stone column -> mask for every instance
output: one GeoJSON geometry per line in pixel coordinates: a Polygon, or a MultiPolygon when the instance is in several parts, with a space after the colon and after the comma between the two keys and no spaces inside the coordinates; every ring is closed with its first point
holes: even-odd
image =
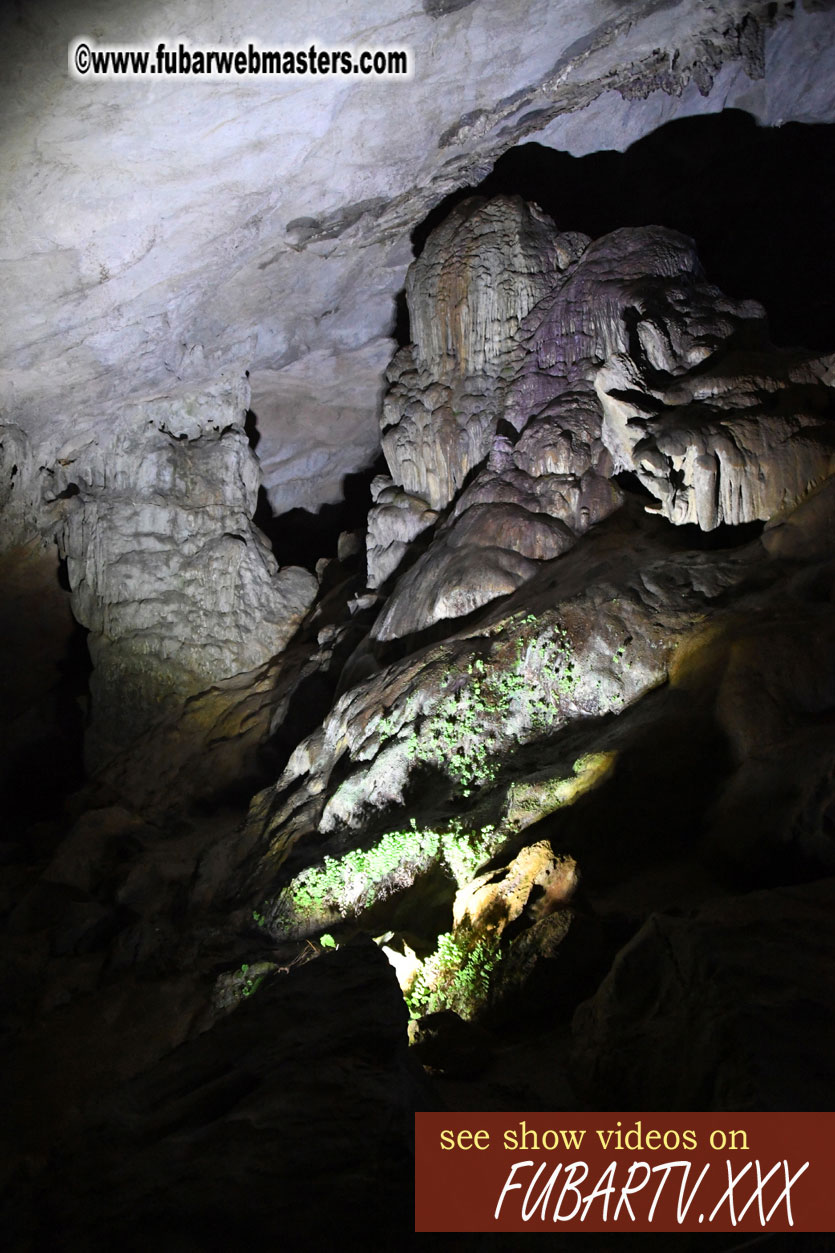
{"type": "Polygon", "coordinates": [[[253,524],[260,473],[243,428],[250,393],[245,377],[230,374],[202,387],[184,386],[127,406],[103,434],[100,429],[80,447],[66,446],[55,463],[51,492],[65,504],[58,544],[66,557],[75,617],[88,629],[93,662],[91,719],[86,746],[87,768],[96,771],[186,699],[220,680],[256,669],[285,647],[316,595],[316,579],[295,566],[279,571],[267,541],[253,524]]]}

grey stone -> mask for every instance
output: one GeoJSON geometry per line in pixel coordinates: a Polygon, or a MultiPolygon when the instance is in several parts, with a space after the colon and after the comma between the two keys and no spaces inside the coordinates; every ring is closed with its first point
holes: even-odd
{"type": "Polygon", "coordinates": [[[280,572],[266,541],[253,525],[259,473],[242,427],[249,397],[243,380],[231,378],[203,390],[183,388],[129,408],[115,420],[106,436],[66,446],[53,467],[52,490],[61,510],[60,545],[66,555],[74,615],[90,631],[92,716],[86,754],[91,768],[100,767],[187,698],[224,679],[259,668],[286,645],[316,594],[316,581],[307,571],[290,567],[280,572]]]}

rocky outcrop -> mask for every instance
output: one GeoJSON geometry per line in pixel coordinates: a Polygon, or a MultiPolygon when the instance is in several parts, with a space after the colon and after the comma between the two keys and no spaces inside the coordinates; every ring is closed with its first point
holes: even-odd
{"type": "Polygon", "coordinates": [[[383,417],[383,444],[394,481],[387,491],[402,509],[372,509],[369,530],[370,567],[375,588],[395,566],[400,518],[412,519],[412,536],[427,530],[433,510],[450,506],[425,552],[398,581],[372,632],[381,642],[414,634],[442,620],[462,617],[519,587],[535,573],[538,564],[565,553],[582,533],[621,505],[622,492],[611,476],[629,470],[657,500],[657,510],[674,524],[696,523],[702,530],[769,519],[790,508],[835,470],[835,430],[831,359],[769,349],[764,312],[756,303],[730,300],[705,280],[693,244],[680,234],[657,227],[618,230],[595,242],[576,234],[560,235],[542,214],[509,197],[466,200],[431,236],[410,272],[407,292],[415,344],[395,357],[383,417]]]}
{"type": "Polygon", "coordinates": [[[659,510],[675,524],[696,523],[704,530],[771,518],[792,505],[833,471],[832,377],[830,359],[769,349],[764,311],[752,302],[730,300],[705,280],[692,243],[669,230],[619,230],[589,246],[579,264],[550,302],[532,315],[523,331],[530,353],[509,406],[517,423],[542,385],[538,375],[593,385],[602,406],[601,440],[610,454],[613,471],[630,470],[659,501],[659,510]]]}
{"type": "Polygon", "coordinates": [[[512,600],[470,630],[415,654],[344,693],[316,735],[298,746],[275,790],[261,795],[252,818],[280,835],[282,848],[301,831],[316,827],[324,832],[362,827],[370,810],[402,802],[411,775],[423,767],[437,772],[453,793],[465,796],[495,779],[496,764],[518,744],[552,733],[577,719],[600,717],[624,707],[665,680],[676,645],[705,611],[704,577],[715,595],[742,576],[735,562],[693,572],[675,558],[661,558],[645,572],[634,563],[602,556],[595,580],[589,583],[585,563],[593,559],[593,548],[574,561],[569,553],[555,589],[541,573],[542,608],[531,613],[538,592],[517,609],[512,600]]]}
{"type": "Polygon", "coordinates": [[[425,499],[405,492],[385,476],[377,476],[371,486],[373,508],[369,514],[366,540],[367,556],[367,580],[369,588],[375,589],[384,584],[400,565],[417,538],[438,520],[438,512],[430,509],[425,499]]]}
{"type": "Polygon", "coordinates": [[[623,512],[592,532],[554,566],[545,566],[516,598],[485,613],[477,624],[394,664],[342,695],[318,732],[297,747],[279,783],[256,798],[250,816],[251,828],[270,850],[269,859],[278,867],[301,837],[315,836],[317,850],[335,833],[365,830],[376,812],[400,809],[417,778],[431,778],[433,793],[459,797],[493,790],[516,754],[573,726],[619,713],[667,680],[677,650],[711,618],[734,589],[751,578],[763,555],[757,547],[745,554],[687,554],[685,558],[644,534],[623,512]]]}
{"type": "MultiPolygon", "coordinates": [[[[441,620],[462,617],[497,598],[512,592],[535,573],[539,562],[551,560],[572,548],[579,535],[622,504],[621,489],[594,468],[609,463],[599,437],[600,413],[593,395],[570,393],[550,403],[528,425],[515,446],[507,436],[496,434],[483,468],[460,493],[445,523],[438,528],[427,551],[398,582],[373,629],[375,639],[386,640],[417,632],[441,620]]],[[[372,511],[370,525],[377,525],[372,511]]]]}
{"type": "Polygon", "coordinates": [[[410,267],[406,287],[416,364],[423,377],[449,382],[473,375],[496,376],[507,362],[519,323],[553,286],[559,269],[564,269],[572,255],[571,241],[556,241],[550,219],[534,206],[527,205],[519,198],[502,197],[489,201],[475,196],[461,203],[432,234],[418,260],[410,267]]]}
{"type": "Polygon", "coordinates": [[[0,553],[32,538],[42,520],[37,480],[36,452],[25,431],[13,422],[0,423],[0,513],[3,519],[3,535],[0,541],[0,553]]]}
{"type": "Polygon", "coordinates": [[[572,858],[559,858],[546,840],[527,845],[502,871],[486,872],[474,879],[457,893],[453,907],[453,921],[456,926],[466,926],[495,931],[500,935],[508,925],[520,917],[529,904],[533,904],[539,917],[568,905],[576,890],[578,879],[577,868],[572,858]]]}
{"type": "Polygon", "coordinates": [[[89,766],[98,768],[187,698],[217,682],[260,667],[286,645],[316,594],[316,580],[303,569],[279,570],[267,543],[252,523],[258,488],[258,468],[242,428],[249,398],[245,382],[232,377],[200,391],[184,388],[125,409],[105,437],[67,442],[53,466],[48,496],[61,503],[63,518],[58,542],[66,556],[74,616],[87,628],[94,669],[91,682],[92,722],[87,747],[89,766]]]}
{"type": "Polygon", "coordinates": [[[793,882],[833,871],[831,746],[831,554],[827,542],[835,500],[830,482],[762,535],[743,546],[696,552],[634,499],[579,539],[570,552],[542,566],[512,598],[441,642],[425,646],[344,692],[318,731],[297,748],[277,785],[255,797],[245,829],[225,848],[224,891],[250,896],[268,931],[278,942],[334,929],[341,940],[358,926],[382,937],[415,1014],[449,1009],[467,1018],[483,1014],[565,1018],[594,988],[618,948],[646,915],[648,901],[698,900],[727,891],[727,882],[793,882]],[[575,910],[576,866],[591,889],[575,910]],[[684,859],[681,882],[657,868],[684,859]],[[633,886],[606,891],[607,883],[632,876],[633,886]],[[767,658],[783,658],[774,674],[767,658]]]}
{"type": "MultiPolygon", "coordinates": [[[[419,631],[439,620],[459,617],[515,589],[534,573],[538,561],[551,559],[570,548],[576,535],[620,503],[618,488],[596,487],[595,463],[602,453],[599,407],[593,394],[572,395],[541,410],[525,441],[516,450],[508,436],[508,389],[524,357],[517,335],[526,315],[556,288],[589,243],[585,235],[556,233],[550,218],[517,197],[465,200],[433,234],[409,273],[406,290],[415,345],[397,355],[389,372],[392,383],[383,408],[383,446],[394,481],[388,493],[405,492],[414,503],[408,516],[425,518],[455,502],[427,552],[401,581],[373,632],[381,641],[419,631]]],[[[369,566],[375,587],[383,581],[377,555],[383,547],[388,554],[384,572],[391,574],[396,556],[396,520],[378,508],[369,517],[369,566]]],[[[516,431],[525,427],[532,410],[516,419],[516,431]]]]}
{"type": "MultiPolygon", "coordinates": [[[[376,395],[389,345],[392,305],[411,259],[409,232],[452,191],[477,184],[501,154],[529,139],[573,155],[628,146],[671,119],[743,108],[762,125],[831,120],[832,23],[825,6],[761,0],[728,0],[718,8],[687,0],[670,7],[646,0],[619,9],[599,0],[580,7],[568,0],[514,0],[497,14],[480,5],[424,4],[386,14],[385,47],[409,51],[409,77],[309,76],[310,98],[299,75],[271,78],[275,93],[264,97],[264,77],[201,80],[201,95],[184,98],[159,74],[141,78],[142,97],[126,97],[111,83],[67,75],[68,41],[87,35],[96,47],[155,48],[167,36],[139,11],[126,20],[105,13],[91,33],[84,5],[73,1],[31,26],[9,22],[5,37],[3,161],[17,173],[0,230],[9,318],[0,347],[0,420],[17,423],[37,444],[50,427],[106,426],[125,395],[157,393],[174,375],[194,383],[244,358],[252,371],[267,491],[282,508],[334,499],[343,476],[366,465],[376,444],[376,395]],[[277,155],[275,135],[293,136],[277,155]],[[98,142],[104,131],[113,136],[113,151],[98,142]]],[[[266,49],[307,49],[314,37],[336,50],[376,47],[378,11],[320,3],[312,12],[277,13],[266,0],[252,0],[248,21],[266,49]]],[[[176,0],[171,17],[195,48],[246,46],[234,17],[209,19],[176,0]]],[[[518,274],[525,281],[526,253],[521,250],[518,274]]]]}

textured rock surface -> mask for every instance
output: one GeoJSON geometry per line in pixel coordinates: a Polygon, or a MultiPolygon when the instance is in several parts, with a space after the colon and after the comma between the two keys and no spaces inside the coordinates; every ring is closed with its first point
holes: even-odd
{"type": "Polygon", "coordinates": [[[385,476],[379,476],[372,482],[371,493],[374,506],[369,515],[366,540],[367,552],[367,578],[369,588],[375,589],[382,585],[397,569],[408,552],[414,540],[437,521],[438,512],[430,509],[425,499],[405,492],[385,476]]]}
{"type": "Polygon", "coordinates": [[[383,446],[393,478],[414,502],[406,515],[383,508],[371,512],[369,546],[373,586],[395,566],[403,517],[419,517],[421,499],[439,509],[454,502],[426,551],[399,580],[372,632],[379,641],[407,636],[445,619],[462,617],[521,586],[538,566],[573,547],[577,537],[621,505],[622,493],[610,476],[628,470],[658,499],[658,510],[676,524],[696,523],[704,530],[768,519],[791,507],[835,469],[835,398],[831,358],[769,350],[764,313],[756,303],[730,300],[704,279],[692,241],[664,228],[621,229],[597,241],[558,234],[549,219],[512,197],[465,200],[429,238],[425,250],[410,270],[407,288],[415,345],[395,356],[383,412],[383,446]]]}
{"type": "Polygon", "coordinates": [[[677,650],[704,631],[704,623],[723,614],[722,606],[759,578],[779,589],[780,566],[764,564],[760,543],[736,553],[671,553],[659,536],[651,540],[621,513],[584,537],[571,553],[548,565],[516,597],[483,616],[478,624],[391,666],[343,694],[318,732],[298,747],[277,787],[256,798],[251,817],[253,829],[276,839],[272,855],[282,859],[301,835],[363,828],[376,810],[399,806],[410,793],[409,780],[429,770],[435,787],[457,796],[493,786],[521,746],[564,732],[573,724],[620,712],[667,680],[677,650]]]}
{"type": "MultiPolygon", "coordinates": [[[[627,805],[630,855],[639,865],[685,838],[730,874],[766,881],[830,872],[833,865],[831,747],[827,709],[831,709],[831,555],[825,551],[833,498],[829,485],[765,535],[792,529],[796,555],[785,540],[780,557],[771,556],[772,541],[756,540],[736,550],[694,553],[676,542],[676,531],[631,505],[580,539],[571,552],[547,564],[507,603],[442,643],[423,648],[346,692],[315,734],[297,748],[277,786],[255,798],[245,833],[227,851],[230,882],[267,900],[289,876],[354,847],[369,848],[370,833],[397,829],[408,853],[408,815],[461,814],[479,852],[477,865],[496,853],[503,868],[514,858],[516,832],[533,844],[546,835],[556,855],[569,855],[604,880],[623,838],[621,808],[627,805]],[[809,641],[784,680],[769,675],[767,656],[781,656],[790,637],[809,641]],[[654,757],[671,762],[671,779],[651,783],[654,757]],[[791,781],[782,786],[777,757],[791,764],[791,781]],[[710,782],[699,783],[700,753],[710,782]]],[[[407,893],[431,863],[418,854],[418,830],[412,853],[385,863],[386,899],[407,893]]],[[[333,900],[325,922],[357,911],[333,900]]],[[[363,881],[363,910],[374,897],[371,879],[363,881]]],[[[453,876],[435,886],[453,902],[453,876]]],[[[261,905],[281,934],[283,915],[261,905]]],[[[529,965],[543,956],[533,943],[529,965]]]]}
{"type": "MultiPolygon", "coordinates": [[[[20,1250],[410,1246],[412,1210],[411,1112],[418,1103],[462,1109],[576,1109],[567,1075],[572,1013],[580,1101],[615,1108],[824,1106],[831,1091],[831,877],[835,870],[835,480],[832,476],[832,358],[769,350],[761,308],[710,287],[685,237],[657,228],[563,234],[519,200],[463,204],[429,241],[408,282],[416,341],[391,363],[384,435],[392,474],[374,482],[366,592],[350,535],[310,575],[279,570],[252,524],[259,473],[242,426],[249,367],[258,456],[274,511],[337,499],[344,474],[371,462],[380,440],[377,404],[413,228],[453,190],[482,181],[496,157],[527,137],[575,152],[628,143],[669,118],[736,104],[765,123],[834,117],[831,5],[734,0],[727,4],[424,0],[422,5],[253,4],[243,17],[180,0],[162,10],[30,5],[4,35],[2,162],[10,175],[0,221],[0,265],[9,316],[0,335],[0,498],[9,648],[45,650],[40,674],[2,670],[16,750],[3,759],[23,812],[5,806],[0,848],[0,1228],[20,1250]],[[88,31],[98,43],[197,42],[408,46],[416,71],[406,83],[348,79],[74,82],[65,76],[66,39],[88,31]],[[52,731],[59,716],[77,730],[88,676],[74,661],[84,628],[66,629],[70,594],[96,656],[91,761],[112,754],[81,793],[52,731]],[[492,1039],[444,1014],[411,1030],[444,1087],[429,1094],[406,1058],[406,1015],[386,953],[416,1014],[435,1008],[489,1016],[492,1039]],[[62,543],[72,593],[57,585],[54,537],[62,543]],[[325,885],[311,910],[298,888],[325,885]]],[[[604,192],[624,223],[650,222],[613,177],[604,192]]],[[[664,178],[677,179],[678,138],[661,136],[664,178]]],[[[720,202],[722,162],[704,151],[705,184],[720,202]]],[[[791,213],[781,239],[792,262],[798,234],[791,213]]]]}
{"type": "Polygon", "coordinates": [[[465,924],[500,932],[519,917],[539,888],[539,901],[546,900],[552,909],[569,903],[576,889],[578,876],[575,863],[570,859],[560,859],[546,841],[527,845],[501,872],[486,872],[470,882],[457,893],[453,908],[453,921],[458,926],[465,924]]]}
{"type": "Polygon", "coordinates": [[[33,440],[38,464],[51,464],[55,430],[103,424],[129,393],[142,395],[167,387],[172,373],[186,381],[203,379],[244,358],[257,381],[254,409],[264,411],[263,452],[275,501],[300,501],[299,460],[322,466],[321,497],[332,496],[337,478],[361,465],[376,441],[374,398],[396,295],[411,257],[408,233],[449,192],[479,180],[500,153],[528,138],[577,154],[611,147],[621,149],[671,118],[740,107],[765,124],[832,119],[832,23],[826,8],[745,0],[707,7],[697,0],[629,5],[520,0],[500,6],[360,5],[249,5],[245,24],[232,14],[207,16],[193,0],[180,0],[161,17],[155,8],[112,11],[104,4],[35,5],[24,20],[8,16],[3,34],[3,166],[16,172],[2,218],[2,263],[7,304],[16,311],[3,332],[0,419],[18,424],[33,440]],[[97,46],[173,44],[182,36],[194,47],[239,46],[252,36],[264,47],[406,47],[415,66],[408,80],[319,77],[205,81],[148,77],[107,83],[74,80],[66,74],[68,42],[86,34],[97,46]],[[286,448],[295,438],[294,390],[302,379],[301,393],[326,425],[328,435],[287,464],[286,448]],[[368,443],[355,424],[340,456],[333,429],[364,409],[368,443]],[[328,363],[347,356],[352,381],[343,394],[333,389],[328,363]]]}
{"type": "Polygon", "coordinates": [[[249,393],[243,380],[229,379],[199,393],[187,388],[139,404],[119,415],[107,434],[67,442],[51,471],[47,493],[61,510],[60,544],[66,556],[74,615],[88,630],[94,669],[91,685],[93,721],[87,746],[90,766],[100,766],[176,704],[218,680],[256,669],[285,646],[315,596],[316,580],[304,570],[291,568],[279,572],[267,542],[253,526],[259,472],[242,427],[249,393]]]}
{"type": "Polygon", "coordinates": [[[472,197],[458,206],[432,234],[422,254],[409,270],[406,291],[417,367],[421,373],[442,380],[473,375],[499,374],[521,320],[553,286],[558,272],[570,257],[570,249],[557,245],[550,219],[534,206],[525,205],[521,198],[503,198],[488,201],[472,197]]]}
{"type": "Polygon", "coordinates": [[[769,518],[791,505],[833,470],[831,359],[769,351],[764,313],[755,303],[732,301],[705,281],[691,240],[659,228],[619,230],[591,244],[552,302],[532,316],[526,331],[532,355],[511,407],[525,405],[539,369],[571,383],[593,383],[603,409],[601,439],[611,454],[614,470],[633,470],[675,524],[695,522],[705,530],[769,518]]]}

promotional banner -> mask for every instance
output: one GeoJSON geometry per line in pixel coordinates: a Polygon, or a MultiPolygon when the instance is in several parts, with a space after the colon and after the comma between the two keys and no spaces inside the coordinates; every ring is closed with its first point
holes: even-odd
{"type": "Polygon", "coordinates": [[[701,1113],[568,1113],[422,1113],[416,1115],[415,1231],[420,1232],[610,1231],[823,1232],[835,1231],[835,1191],[832,1187],[834,1113],[701,1113]]]}

